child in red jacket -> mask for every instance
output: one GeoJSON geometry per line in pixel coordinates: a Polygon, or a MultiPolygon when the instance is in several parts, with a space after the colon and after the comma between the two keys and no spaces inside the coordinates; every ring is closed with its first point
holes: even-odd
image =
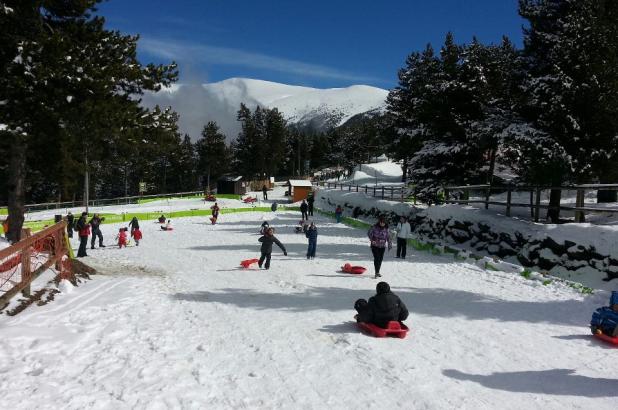
{"type": "Polygon", "coordinates": [[[128,229],[126,228],[120,228],[119,231],[118,236],[117,234],[118,244],[119,248],[126,247],[127,245],[127,233],[126,233],[128,229]]]}
{"type": "Polygon", "coordinates": [[[139,242],[142,238],[142,233],[140,229],[138,228],[133,230],[133,237],[135,241],[136,246],[139,246],[139,242]]]}

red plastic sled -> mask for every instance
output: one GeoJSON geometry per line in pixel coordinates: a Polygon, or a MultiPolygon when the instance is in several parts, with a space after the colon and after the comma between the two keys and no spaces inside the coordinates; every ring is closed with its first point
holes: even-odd
{"type": "Polygon", "coordinates": [[[247,197],[242,200],[245,203],[253,203],[257,201],[257,197],[247,197]]]}
{"type": "Polygon", "coordinates": [[[394,336],[402,339],[405,338],[409,330],[409,328],[404,324],[397,321],[390,321],[387,326],[387,328],[382,328],[376,325],[371,323],[359,322],[357,324],[360,329],[367,332],[376,337],[394,336]]]}
{"type": "Polygon", "coordinates": [[[617,337],[613,337],[606,335],[602,333],[597,333],[593,335],[600,339],[611,344],[618,346],[618,335],[617,337]]]}
{"type": "Polygon", "coordinates": [[[211,194],[205,196],[204,201],[215,202],[217,201],[215,200],[217,200],[215,196],[211,194]]]}
{"type": "Polygon", "coordinates": [[[365,272],[366,268],[362,266],[352,266],[351,264],[347,263],[341,267],[342,272],[346,273],[355,274],[361,274],[365,272]]]}
{"type": "Polygon", "coordinates": [[[248,259],[240,262],[240,265],[244,268],[246,269],[250,267],[250,265],[251,265],[258,262],[260,260],[258,259],[248,259]]]}

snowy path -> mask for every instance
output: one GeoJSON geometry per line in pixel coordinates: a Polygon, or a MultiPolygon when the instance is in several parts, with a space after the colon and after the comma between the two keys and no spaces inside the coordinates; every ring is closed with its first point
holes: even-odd
{"type": "MultiPolygon", "coordinates": [[[[347,408],[482,409],[615,409],[618,401],[617,350],[592,340],[586,327],[593,309],[606,301],[600,295],[584,297],[558,283],[547,286],[505,273],[484,271],[471,264],[454,262],[451,257],[412,252],[406,261],[395,260],[391,251],[382,269],[385,278],[410,308],[410,335],[405,339],[378,339],[359,334],[352,322],[354,300],[373,295],[376,281],[368,275],[356,276],[336,273],[345,261],[364,264],[372,272],[365,232],[315,217],[319,228],[318,260],[305,260],[306,239],[292,232],[298,214],[280,213],[271,223],[290,254],[285,258],[275,246],[271,270],[238,270],[239,260],[259,256],[258,229],[264,213],[223,214],[220,225],[210,226],[204,218],[176,219],[174,232],[161,232],[157,224],[143,221],[144,240],[138,248],[93,250],[87,261],[103,272],[69,294],[61,294],[47,306],[32,307],[16,317],[0,317],[0,396],[3,408],[79,409],[256,408],[347,408]]],[[[111,239],[119,226],[103,225],[104,236],[111,239]]]]}

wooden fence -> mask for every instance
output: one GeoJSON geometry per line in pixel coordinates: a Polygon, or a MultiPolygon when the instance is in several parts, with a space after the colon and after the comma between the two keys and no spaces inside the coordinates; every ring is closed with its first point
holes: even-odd
{"type": "Polygon", "coordinates": [[[0,250],[0,307],[6,303],[20,291],[27,297],[30,293],[30,283],[44,272],[53,267],[64,280],[72,276],[70,259],[68,255],[69,251],[66,238],[66,222],[62,221],[31,236],[25,238],[13,245],[0,250]]]}
{"type": "Polygon", "coordinates": [[[511,208],[518,207],[530,208],[530,216],[535,222],[539,221],[541,209],[546,209],[559,208],[560,210],[573,211],[575,214],[575,222],[585,222],[585,217],[586,213],[618,213],[618,208],[604,208],[585,206],[585,195],[586,191],[599,190],[618,191],[618,184],[584,184],[586,185],[563,186],[556,187],[550,186],[501,186],[479,185],[451,186],[443,188],[444,194],[444,203],[467,204],[484,204],[486,210],[491,205],[505,207],[505,212],[506,216],[511,216],[511,208]],[[576,201],[575,206],[568,206],[562,205],[555,207],[541,203],[541,195],[544,190],[557,190],[566,191],[576,191],[576,201]],[[525,203],[516,203],[512,202],[512,192],[529,192],[529,202],[525,203]],[[491,201],[492,191],[506,192],[506,201],[491,201]],[[470,199],[470,192],[482,192],[485,199],[470,199]],[[454,199],[450,197],[455,192],[461,193],[460,198],[454,199]]]}
{"type": "Polygon", "coordinates": [[[403,202],[407,200],[412,194],[411,190],[409,188],[402,186],[379,186],[357,185],[342,183],[326,182],[319,184],[329,189],[336,189],[353,192],[361,192],[373,197],[377,198],[403,202]]]}

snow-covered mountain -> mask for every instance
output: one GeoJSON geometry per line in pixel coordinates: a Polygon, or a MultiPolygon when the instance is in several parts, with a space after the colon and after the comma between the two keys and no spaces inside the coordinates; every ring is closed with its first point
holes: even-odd
{"type": "Polygon", "coordinates": [[[241,102],[253,109],[257,106],[279,109],[289,123],[316,129],[324,129],[342,124],[352,117],[361,113],[383,109],[388,90],[362,85],[357,85],[344,88],[321,89],[289,85],[266,81],[241,78],[233,78],[219,82],[206,84],[176,84],[157,93],[144,95],[142,101],[145,106],[152,107],[156,104],[163,106],[170,106],[180,114],[180,132],[187,133],[194,139],[198,137],[204,125],[209,121],[216,121],[228,138],[235,138],[240,129],[236,116],[241,102]]]}

